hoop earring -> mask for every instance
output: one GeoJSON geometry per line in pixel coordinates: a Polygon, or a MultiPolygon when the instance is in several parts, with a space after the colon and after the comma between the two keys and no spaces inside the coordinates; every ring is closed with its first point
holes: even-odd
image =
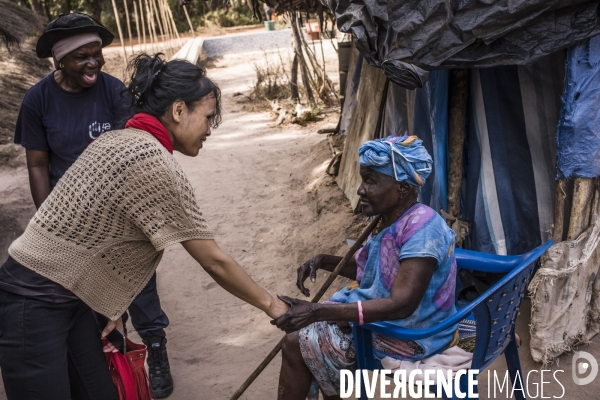
{"type": "Polygon", "coordinates": [[[64,64],[60,63],[59,64],[59,69],[63,69],[64,68],[64,64]]]}

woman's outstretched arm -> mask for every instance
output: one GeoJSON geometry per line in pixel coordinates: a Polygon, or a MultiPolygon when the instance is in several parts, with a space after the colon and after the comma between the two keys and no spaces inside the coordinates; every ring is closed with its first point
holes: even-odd
{"type": "Polygon", "coordinates": [[[250,304],[260,309],[272,318],[276,318],[284,314],[289,308],[284,302],[269,293],[252,279],[233,258],[224,252],[217,244],[214,240],[189,240],[181,243],[187,252],[205,269],[218,284],[233,295],[250,304]]]}

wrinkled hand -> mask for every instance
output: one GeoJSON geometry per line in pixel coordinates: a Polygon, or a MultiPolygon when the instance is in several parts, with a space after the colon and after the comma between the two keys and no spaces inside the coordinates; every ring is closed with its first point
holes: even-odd
{"type": "MultiPolygon", "coordinates": [[[[110,319],[108,323],[101,333],[101,339],[105,339],[108,334],[116,328],[118,328],[120,332],[124,332],[124,328],[122,318],[115,321],[111,320],[110,319]]],[[[109,342],[103,347],[103,352],[110,352],[115,353],[120,351],[109,342]]]]}
{"type": "Polygon", "coordinates": [[[285,314],[278,318],[271,321],[271,324],[276,326],[287,333],[291,333],[311,324],[311,323],[316,322],[316,311],[319,306],[319,304],[293,298],[278,295],[278,298],[288,304],[291,308],[285,314]]]}
{"type": "Polygon", "coordinates": [[[305,280],[310,276],[311,282],[315,283],[317,271],[320,267],[322,261],[322,257],[320,255],[316,255],[306,262],[300,266],[297,270],[297,280],[296,284],[302,293],[306,297],[310,296],[310,291],[304,285],[305,280]]]}

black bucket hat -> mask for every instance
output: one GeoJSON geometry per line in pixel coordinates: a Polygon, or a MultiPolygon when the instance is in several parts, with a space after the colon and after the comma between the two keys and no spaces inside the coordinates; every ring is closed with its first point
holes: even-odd
{"type": "Polygon", "coordinates": [[[39,58],[47,58],[52,56],[51,50],[53,45],[60,40],[77,34],[86,33],[97,32],[102,40],[102,48],[112,43],[114,36],[107,28],[97,21],[86,14],[80,13],[70,13],[68,14],[62,14],[56,19],[50,22],[38,40],[36,47],[36,53],[39,58]]]}

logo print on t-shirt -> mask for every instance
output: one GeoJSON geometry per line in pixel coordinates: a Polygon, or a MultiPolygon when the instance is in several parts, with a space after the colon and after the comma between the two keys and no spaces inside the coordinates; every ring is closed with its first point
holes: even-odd
{"type": "Polygon", "coordinates": [[[89,134],[90,138],[95,139],[103,133],[110,130],[111,128],[111,124],[109,123],[105,123],[101,124],[97,122],[93,122],[89,127],[89,134]]]}

